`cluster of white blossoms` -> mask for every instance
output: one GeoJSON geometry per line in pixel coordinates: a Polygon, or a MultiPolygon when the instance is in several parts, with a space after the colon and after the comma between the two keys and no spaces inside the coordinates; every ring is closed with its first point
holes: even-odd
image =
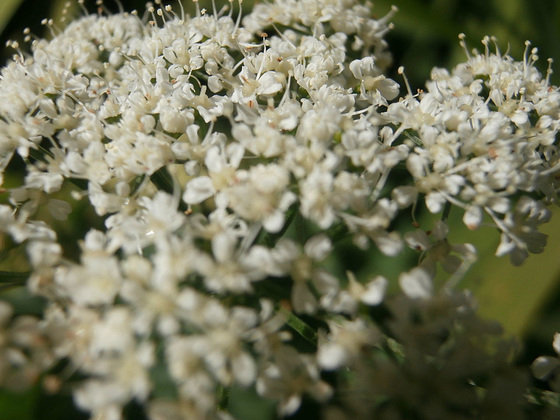
{"type": "Polygon", "coordinates": [[[550,217],[546,206],[558,200],[560,93],[535,67],[536,51],[528,46],[521,62],[488,46],[493,40],[484,38],[484,52],[466,51],[466,61],[452,70],[434,69],[425,90],[399,98],[400,86],[385,75],[392,60],[384,38],[393,12],[374,20],[369,4],[353,0],[276,0],[259,4],[245,17],[232,6],[191,16],[158,3],[142,19],[135,13],[85,15],[49,40],[33,40],[30,53],[18,52],[0,76],[0,184],[5,204],[0,205],[0,232],[15,244],[25,244],[30,268],[27,288],[47,301],[43,317],[14,316],[8,303],[0,303],[0,384],[21,389],[41,381],[53,392],[70,384],[76,406],[98,419],[120,420],[124,406],[135,400],[152,420],[228,418],[227,389],[242,387],[276,403],[279,416],[293,415],[306,400],[320,403],[327,418],[515,418],[514,394],[523,399],[524,378],[511,364],[510,347],[504,346],[495,327],[478,319],[468,293],[450,290],[477,256],[471,244],[449,244],[447,218],[451,206],[464,212],[463,221],[472,230],[488,224],[502,233],[497,255],[509,255],[514,264],[543,249],[547,238],[537,228],[550,217]],[[364,278],[343,268],[342,275],[329,267],[341,241],[354,250],[376,250],[402,264],[402,274],[394,279],[381,271],[364,278]],[[413,220],[424,209],[443,218],[425,229],[413,220]],[[64,224],[81,219],[83,236],[70,240],[64,224]],[[20,185],[7,185],[11,166],[25,170],[20,185]],[[448,288],[434,285],[437,266],[449,273],[448,288]],[[402,263],[406,245],[418,253],[417,264],[402,263]]]}

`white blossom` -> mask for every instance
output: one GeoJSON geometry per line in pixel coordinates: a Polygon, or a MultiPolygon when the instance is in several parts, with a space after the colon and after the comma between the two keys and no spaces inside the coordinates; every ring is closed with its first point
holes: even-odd
{"type": "MultiPolygon", "coordinates": [[[[317,414],[339,413],[349,405],[348,416],[366,418],[410,416],[415,417],[492,417],[487,408],[502,406],[500,384],[511,382],[503,344],[492,346],[497,331],[477,318],[469,294],[455,291],[477,254],[472,244],[451,244],[450,210],[459,211],[465,226],[479,234],[487,224],[499,230],[498,256],[509,255],[514,265],[545,248],[546,235],[538,229],[551,218],[547,206],[558,201],[560,93],[535,67],[537,51],[527,44],[522,62],[489,47],[491,38],[483,38],[484,52],[469,51],[461,37],[467,58],[450,70],[434,68],[424,90],[399,96],[399,85],[387,76],[391,57],[385,37],[396,9],[375,20],[370,5],[356,0],[277,0],[256,4],[248,14],[233,4],[210,12],[196,7],[195,17],[156,1],[143,19],[135,13],[99,14],[78,18],[48,40],[35,39],[0,74],[0,144],[0,239],[10,252],[27,258],[29,272],[0,271],[1,282],[23,284],[47,301],[41,319],[19,314],[0,300],[0,386],[25,389],[42,380],[48,389],[70,389],[77,407],[97,419],[123,419],[123,408],[135,400],[154,419],[229,418],[223,399],[229,388],[247,388],[274,402],[279,416],[293,416],[307,397],[318,403],[317,414]],[[438,220],[426,231],[424,209],[438,220]],[[21,177],[10,176],[19,163],[23,162],[21,177]],[[437,265],[443,267],[444,285],[436,277],[437,265]],[[158,388],[171,390],[163,399],[158,388]]],[[[556,357],[542,356],[532,366],[538,379],[550,379],[559,368],[556,357]]],[[[560,353],[560,338],[555,336],[553,348],[560,353]]]]}

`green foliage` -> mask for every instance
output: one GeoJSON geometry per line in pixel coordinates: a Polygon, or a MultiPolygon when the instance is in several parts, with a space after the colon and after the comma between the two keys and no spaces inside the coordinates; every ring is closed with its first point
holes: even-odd
{"type": "Polygon", "coordinates": [[[11,18],[13,14],[19,5],[23,0],[3,0],[0,4],[0,32],[4,29],[11,18]]]}

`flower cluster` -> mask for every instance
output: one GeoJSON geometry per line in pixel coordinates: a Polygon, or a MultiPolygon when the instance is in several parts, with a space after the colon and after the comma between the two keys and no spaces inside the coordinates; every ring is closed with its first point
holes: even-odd
{"type": "Polygon", "coordinates": [[[438,266],[450,274],[448,287],[456,282],[477,256],[471,244],[449,244],[446,218],[451,205],[461,210],[470,230],[487,223],[502,232],[497,255],[509,255],[515,265],[543,249],[547,238],[537,228],[550,217],[546,205],[557,201],[559,158],[556,136],[560,125],[560,91],[535,69],[536,51],[529,46],[521,63],[489,47],[492,39],[483,39],[484,52],[466,52],[466,61],[451,71],[434,69],[425,90],[399,97],[400,85],[386,76],[391,57],[385,39],[393,12],[374,20],[369,6],[356,0],[280,0],[256,5],[248,16],[231,6],[190,17],[167,6],[150,7],[144,19],[133,13],[84,16],[49,41],[33,40],[31,54],[19,52],[1,73],[0,134],[0,182],[8,199],[0,208],[0,232],[17,244],[24,243],[31,270],[26,287],[49,302],[41,319],[12,317],[7,303],[0,306],[0,381],[24,388],[42,377],[51,384],[75,376],[74,402],[97,419],[120,419],[124,405],[136,399],[152,419],[204,419],[225,416],[224,389],[242,386],[276,402],[279,415],[292,415],[308,397],[324,405],[326,417],[405,418],[412,413],[437,413],[438,419],[470,414],[510,416],[513,405],[499,403],[509,393],[506,347],[489,352],[488,341],[497,340],[497,330],[476,318],[470,295],[433,284],[438,266]],[[332,269],[332,259],[342,241],[355,250],[375,249],[390,258],[403,256],[406,245],[418,253],[418,264],[405,264],[398,279],[379,271],[364,279],[349,271],[332,269]],[[71,242],[60,233],[73,217],[87,224],[83,236],[71,242]],[[444,216],[427,230],[413,228],[416,210],[444,216]],[[23,160],[25,172],[19,185],[8,187],[7,169],[23,160]],[[385,297],[392,283],[399,283],[402,294],[385,297]],[[411,221],[406,233],[394,227],[405,219],[411,221]],[[430,392],[423,388],[426,378],[435,382],[430,392]],[[156,390],[171,387],[174,393],[161,396],[156,390]],[[67,366],[63,374],[52,373],[62,363],[67,366]]]}

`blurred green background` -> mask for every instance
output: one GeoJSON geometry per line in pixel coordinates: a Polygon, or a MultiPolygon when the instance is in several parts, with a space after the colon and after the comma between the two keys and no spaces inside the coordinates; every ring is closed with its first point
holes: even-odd
{"type": "MultiPolygon", "coordinates": [[[[458,44],[457,35],[465,32],[470,47],[481,47],[480,40],[484,35],[495,35],[502,51],[509,49],[511,55],[517,59],[522,57],[525,39],[538,48],[541,59],[538,64],[542,72],[546,71],[548,57],[555,59],[557,71],[552,78],[554,84],[560,84],[560,0],[380,0],[374,3],[374,13],[380,17],[386,14],[394,3],[399,10],[393,20],[395,28],[387,37],[395,62],[390,75],[400,83],[403,79],[396,74],[396,68],[402,64],[413,88],[422,88],[433,66],[449,68],[464,59],[464,53],[458,44]]],[[[471,270],[461,285],[474,291],[480,306],[480,314],[501,321],[507,332],[521,339],[525,346],[519,362],[529,363],[538,355],[551,352],[552,335],[560,328],[560,212],[553,208],[554,214],[551,222],[542,229],[550,235],[548,247],[542,255],[531,256],[521,269],[512,267],[507,258],[499,259],[493,256],[499,240],[496,230],[482,228],[472,233],[462,226],[460,212],[452,212],[452,242],[472,242],[479,248],[479,261],[471,270]]],[[[40,23],[43,18],[52,17],[59,23],[68,0],[0,0],[0,35],[3,46],[7,40],[22,40],[22,30],[28,26],[35,35],[48,37],[40,23]]],[[[31,393],[23,396],[0,394],[0,420],[52,419],[65,418],[66,414],[30,411],[37,399],[46,397],[31,393]]],[[[120,0],[124,9],[144,11],[145,2],[141,0],[120,0]]],[[[115,13],[119,8],[114,0],[106,0],[105,7],[115,13]]],[[[86,0],[85,5],[91,13],[97,9],[95,0],[86,0]]],[[[14,51],[2,49],[2,62],[10,58],[14,51]]],[[[202,6],[211,9],[211,1],[200,0],[202,6]]],[[[80,13],[73,1],[69,13],[80,13]]],[[[243,7],[249,9],[253,1],[244,0],[243,7]]],[[[74,413],[72,418],[80,418],[79,413],[74,413]]],[[[216,0],[218,5],[226,1],[216,0]]],[[[193,5],[185,3],[187,9],[193,5]]]]}

